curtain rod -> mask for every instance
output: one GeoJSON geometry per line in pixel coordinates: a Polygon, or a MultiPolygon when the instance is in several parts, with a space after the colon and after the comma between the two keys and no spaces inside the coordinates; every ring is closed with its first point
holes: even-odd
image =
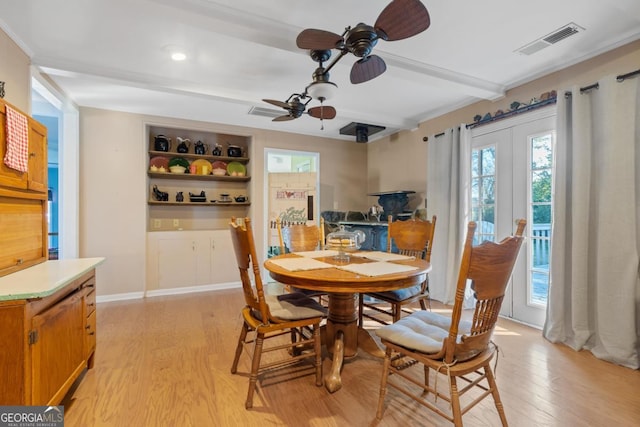
{"type": "MultiPolygon", "coordinates": [[[[627,79],[635,77],[640,75],[640,69],[624,74],[616,76],[616,82],[622,82],[627,79]]],[[[580,88],[580,92],[584,93],[594,89],[599,89],[599,83],[594,83],[594,84],[580,88]]],[[[467,125],[467,128],[470,128],[480,124],[488,123],[497,119],[498,118],[493,118],[485,122],[467,125]]],[[[572,92],[568,91],[563,95],[567,98],[572,96],[572,92]]],[[[446,134],[442,132],[435,135],[434,134],[434,138],[437,138],[446,134]]],[[[428,137],[423,137],[423,141],[428,141],[428,137]]]]}
{"type": "Polygon", "coordinates": [[[616,81],[621,82],[629,78],[636,77],[634,76],[640,75],[640,69],[630,72],[626,74],[620,75],[616,77],[616,81]]]}
{"type": "MultiPolygon", "coordinates": [[[[477,126],[486,124],[503,119],[525,112],[529,111],[546,106],[552,104],[556,104],[556,97],[552,97],[554,98],[549,98],[542,101],[539,101],[533,104],[527,105],[516,110],[509,111],[500,115],[491,117],[490,119],[465,125],[467,129],[471,129],[477,126]]],[[[446,131],[434,135],[434,139],[444,135],[446,131]]],[[[427,136],[423,137],[423,141],[427,142],[429,138],[427,136]]],[[[460,130],[460,126],[456,129],[460,130]]]]}
{"type": "MultiPolygon", "coordinates": [[[[622,82],[630,78],[640,75],[640,69],[624,74],[616,76],[616,82],[622,82]]],[[[582,94],[594,89],[599,89],[599,83],[594,83],[594,84],[583,87],[580,88],[580,93],[582,94]]],[[[565,98],[572,96],[572,92],[568,91],[564,93],[565,98]]]]}

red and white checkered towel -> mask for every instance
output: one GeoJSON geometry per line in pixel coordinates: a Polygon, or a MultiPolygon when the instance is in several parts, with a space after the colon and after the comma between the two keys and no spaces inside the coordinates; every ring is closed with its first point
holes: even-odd
{"type": "Polygon", "coordinates": [[[6,151],[4,159],[4,164],[13,169],[23,172],[27,172],[28,168],[28,120],[26,116],[6,105],[6,151]]]}

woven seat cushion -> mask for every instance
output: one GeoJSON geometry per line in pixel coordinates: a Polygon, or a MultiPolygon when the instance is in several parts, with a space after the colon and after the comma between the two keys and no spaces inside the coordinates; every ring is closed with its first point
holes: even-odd
{"type": "MultiPolygon", "coordinates": [[[[436,353],[441,350],[443,341],[448,335],[451,322],[451,318],[430,311],[422,310],[411,314],[390,325],[388,325],[376,330],[376,334],[383,339],[403,347],[425,353],[436,353]]],[[[471,322],[461,320],[459,326],[458,342],[463,334],[469,334],[471,327],[471,322]]]]}
{"type": "Polygon", "coordinates": [[[301,293],[289,293],[278,295],[265,295],[265,299],[269,307],[272,316],[285,320],[295,320],[323,316],[327,315],[327,309],[311,298],[301,293]]]}
{"type": "Polygon", "coordinates": [[[367,294],[374,297],[379,296],[396,301],[402,301],[418,294],[421,292],[421,283],[407,288],[389,291],[370,293],[367,294]]]}

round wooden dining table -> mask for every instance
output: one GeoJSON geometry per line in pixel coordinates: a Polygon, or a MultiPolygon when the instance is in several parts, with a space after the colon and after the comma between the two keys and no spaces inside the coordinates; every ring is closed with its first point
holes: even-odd
{"type": "Polygon", "coordinates": [[[325,385],[328,391],[334,392],[340,389],[342,385],[340,374],[344,360],[356,357],[358,348],[379,357],[384,357],[384,352],[368,331],[358,325],[357,301],[359,293],[379,292],[410,287],[424,282],[431,268],[430,262],[419,259],[411,259],[396,261],[392,263],[410,266],[413,270],[374,276],[359,274],[338,268],[347,264],[357,264],[374,262],[369,259],[353,256],[347,261],[337,259],[331,256],[315,258],[316,260],[335,265],[337,267],[294,271],[283,268],[272,261],[284,258],[299,257],[294,252],[270,258],[264,262],[264,266],[269,272],[271,277],[281,283],[309,290],[327,292],[329,300],[327,321],[323,335],[326,348],[333,358],[330,372],[325,377],[325,385]]]}

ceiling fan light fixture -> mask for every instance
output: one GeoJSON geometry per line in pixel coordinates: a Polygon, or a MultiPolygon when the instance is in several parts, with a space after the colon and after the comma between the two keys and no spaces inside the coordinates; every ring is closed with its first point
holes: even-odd
{"type": "Polygon", "coordinates": [[[308,87],[307,85],[306,91],[309,96],[322,102],[330,99],[336,94],[337,90],[337,86],[335,83],[327,81],[313,81],[308,87]]]}

